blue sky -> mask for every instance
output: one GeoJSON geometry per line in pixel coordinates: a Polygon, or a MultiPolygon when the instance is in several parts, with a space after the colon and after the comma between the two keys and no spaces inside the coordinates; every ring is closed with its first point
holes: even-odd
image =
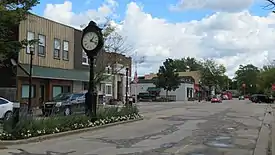
{"type": "MultiPolygon", "coordinates": [[[[115,0],[119,5],[116,9],[115,14],[120,16],[118,19],[112,19],[119,21],[125,20],[125,22],[118,24],[122,27],[121,32],[127,38],[126,42],[133,46],[140,56],[144,56],[148,59],[139,69],[141,74],[145,73],[156,72],[159,66],[167,57],[180,58],[189,56],[200,58],[214,58],[217,62],[226,66],[228,75],[233,76],[235,71],[240,64],[245,64],[252,63],[259,67],[266,63],[259,60],[264,60],[275,57],[275,47],[274,43],[275,39],[275,29],[268,26],[275,25],[275,15],[267,15],[272,11],[263,9],[264,4],[258,2],[264,0],[184,0],[185,4],[180,6],[185,8],[185,11],[170,11],[169,6],[177,4],[179,0],[115,0]],[[190,7],[190,2],[193,8],[200,8],[191,10],[186,8],[190,7]],[[240,9],[248,9],[250,13],[244,12],[240,9]],[[188,22],[192,20],[198,20],[198,22],[188,22]],[[185,22],[189,24],[173,24],[185,22]],[[198,3],[199,1],[208,3],[206,4],[198,3]],[[213,10],[223,10],[218,13],[213,10]],[[153,19],[147,17],[149,13],[153,19]],[[160,18],[168,21],[157,20],[160,18]],[[231,11],[237,11],[238,13],[233,12],[231,11]],[[262,16],[263,18],[255,17],[262,16]],[[262,54],[265,50],[265,55],[262,54]],[[128,14],[125,14],[126,10],[128,14]]],[[[72,4],[74,16],[68,8],[71,5],[66,2],[65,11],[56,7],[47,11],[45,17],[65,24],[77,26],[78,24],[82,24],[90,20],[90,15],[87,19],[87,14],[78,14],[85,13],[89,10],[96,10],[103,4],[104,0],[90,0],[90,4],[84,3],[88,0],[69,0],[72,4]]],[[[42,2],[32,10],[42,17],[47,4],[64,4],[64,0],[39,0],[42,2]]],[[[106,10],[102,9],[101,11],[92,11],[87,13],[92,16],[98,16],[94,12],[100,12],[100,16],[106,10]]]]}
{"type": "MultiPolygon", "coordinates": [[[[124,14],[128,3],[132,2],[136,2],[137,4],[141,4],[142,7],[143,5],[143,11],[148,13],[152,15],[154,17],[163,18],[170,22],[174,23],[177,22],[183,22],[193,20],[199,20],[206,16],[213,14],[215,12],[208,10],[191,10],[179,12],[174,12],[169,10],[169,6],[172,4],[176,4],[178,0],[122,0],[117,0],[118,4],[119,2],[119,7],[117,8],[117,12],[120,16],[121,20],[122,19],[124,18],[124,14]]],[[[77,13],[82,12],[89,9],[97,9],[103,2],[103,0],[90,0],[90,4],[86,4],[83,0],[82,1],[76,0],[70,0],[73,4],[73,12],[77,13]]],[[[40,15],[43,15],[43,12],[46,6],[46,4],[60,4],[64,3],[64,0],[41,0],[40,4],[34,8],[33,9],[34,12],[40,15]]],[[[262,9],[263,4],[255,3],[249,9],[250,13],[254,15],[262,16],[266,16],[270,11],[262,9]]]]}

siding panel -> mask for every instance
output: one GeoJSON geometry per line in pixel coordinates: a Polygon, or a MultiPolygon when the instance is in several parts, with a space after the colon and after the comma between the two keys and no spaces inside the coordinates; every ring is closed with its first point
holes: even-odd
{"type": "MultiPolygon", "coordinates": [[[[45,57],[38,56],[38,45],[35,46],[35,53],[33,61],[34,66],[35,65],[47,67],[58,68],[69,69],[73,69],[74,67],[74,29],[70,27],[60,24],[44,18],[34,15],[28,15],[28,19],[24,21],[22,21],[19,27],[19,40],[23,40],[27,38],[27,32],[30,31],[35,33],[35,39],[39,38],[38,37],[38,33],[46,36],[46,45],[45,50],[46,52],[45,57]],[[60,59],[54,59],[53,57],[54,45],[54,38],[57,38],[61,40],[61,44],[60,59]],[[64,40],[69,41],[69,61],[66,61],[62,59],[62,55],[63,43],[64,40]]],[[[22,49],[19,55],[19,62],[25,64],[29,64],[30,60],[30,55],[26,53],[26,49],[22,49]]]]}

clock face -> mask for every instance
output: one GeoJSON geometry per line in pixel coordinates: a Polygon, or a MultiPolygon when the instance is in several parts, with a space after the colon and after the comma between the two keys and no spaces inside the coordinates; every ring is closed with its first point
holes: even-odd
{"type": "Polygon", "coordinates": [[[94,32],[90,32],[86,33],[83,37],[82,42],[83,48],[86,50],[90,50],[88,51],[94,50],[97,46],[99,42],[99,40],[98,35],[94,32]]]}

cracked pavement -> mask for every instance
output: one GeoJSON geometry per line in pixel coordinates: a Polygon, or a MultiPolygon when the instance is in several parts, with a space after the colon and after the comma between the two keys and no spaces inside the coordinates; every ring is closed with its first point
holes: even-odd
{"type": "Polygon", "coordinates": [[[189,102],[185,103],[181,102],[165,103],[139,103],[140,109],[145,118],[144,120],[127,124],[120,125],[60,138],[34,143],[10,146],[5,149],[0,150],[0,155],[116,155],[207,155],[252,155],[257,139],[267,105],[261,104],[251,104],[246,101],[233,100],[231,101],[225,101],[220,104],[203,103],[189,102]]]}

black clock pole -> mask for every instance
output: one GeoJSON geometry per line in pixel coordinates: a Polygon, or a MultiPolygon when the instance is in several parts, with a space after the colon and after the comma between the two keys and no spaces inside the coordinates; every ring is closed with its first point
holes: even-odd
{"type": "Polygon", "coordinates": [[[97,102],[97,93],[95,89],[96,86],[95,85],[94,76],[95,78],[94,73],[94,56],[91,56],[89,57],[90,61],[90,71],[89,86],[88,93],[90,96],[90,100],[89,98],[88,102],[89,100],[88,105],[90,105],[90,107],[89,112],[92,117],[92,118],[96,118],[96,114],[97,102]]]}
{"type": "MultiPolygon", "coordinates": [[[[81,43],[82,47],[87,54],[88,57],[90,61],[90,69],[89,86],[88,91],[85,96],[86,112],[87,115],[91,117],[92,121],[96,120],[96,116],[97,116],[96,112],[97,106],[97,95],[95,79],[95,72],[94,68],[95,58],[100,50],[102,50],[104,44],[103,35],[100,28],[97,25],[94,21],[91,21],[88,26],[83,29],[82,37],[81,39],[81,43]],[[96,34],[98,38],[98,43],[95,48],[91,50],[87,49],[85,45],[83,45],[83,38],[86,34],[91,33],[91,32],[96,34]]],[[[93,38],[92,37],[90,42],[93,42],[93,38]]]]}

